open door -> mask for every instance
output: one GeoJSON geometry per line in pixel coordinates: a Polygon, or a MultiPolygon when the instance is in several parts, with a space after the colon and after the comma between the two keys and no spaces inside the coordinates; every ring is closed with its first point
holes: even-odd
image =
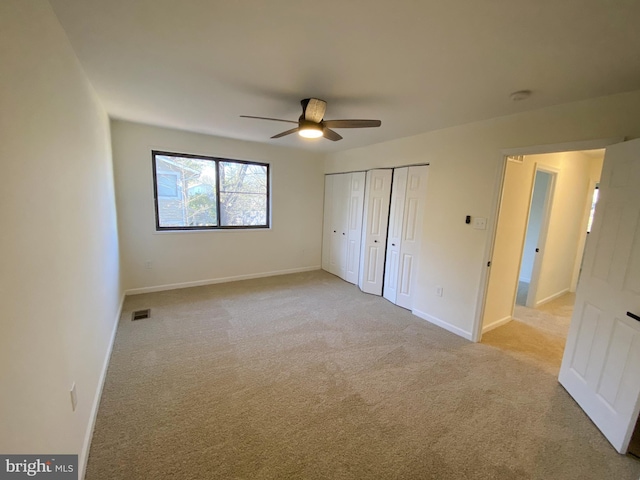
{"type": "Polygon", "coordinates": [[[560,372],[559,381],[592,420],[618,452],[626,454],[640,408],[640,139],[607,147],[600,186],[600,197],[587,246],[582,274],[578,286],[575,308],[560,372]]]}

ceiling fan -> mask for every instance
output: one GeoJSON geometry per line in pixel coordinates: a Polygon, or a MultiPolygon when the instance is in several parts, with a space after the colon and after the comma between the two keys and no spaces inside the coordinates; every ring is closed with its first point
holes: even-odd
{"type": "Polygon", "coordinates": [[[331,128],[360,128],[377,127],[381,126],[381,120],[364,120],[360,119],[338,120],[324,120],[327,102],[323,100],[315,98],[302,99],[301,102],[303,112],[297,121],[255,116],[241,115],[241,117],[265,120],[276,121],[298,124],[297,127],[280,133],[271,137],[273,139],[279,138],[297,132],[301,136],[307,138],[318,138],[323,136],[328,139],[334,141],[340,140],[344,138],[331,128]]]}

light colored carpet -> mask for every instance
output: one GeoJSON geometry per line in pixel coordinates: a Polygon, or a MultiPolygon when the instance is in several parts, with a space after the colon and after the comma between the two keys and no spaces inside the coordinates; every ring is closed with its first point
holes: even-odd
{"type": "Polygon", "coordinates": [[[533,358],[512,356],[491,345],[474,344],[430,324],[378,297],[368,295],[324,271],[291,275],[128,297],[115,341],[88,462],[87,480],[156,479],[615,479],[637,480],[640,475],[640,462],[617,454],[544,366],[533,358]],[[151,319],[130,322],[131,311],[151,307],[151,319]]]}
{"type": "Polygon", "coordinates": [[[533,358],[539,367],[556,376],[558,375],[565,346],[575,300],[575,293],[567,293],[561,297],[534,309],[518,305],[514,306],[513,320],[505,325],[491,331],[484,335],[481,342],[495,347],[507,353],[525,360],[533,358]]]}

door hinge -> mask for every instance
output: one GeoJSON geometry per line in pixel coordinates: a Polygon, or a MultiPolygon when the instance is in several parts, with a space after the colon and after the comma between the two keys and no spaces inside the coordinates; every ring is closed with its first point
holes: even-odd
{"type": "Polygon", "coordinates": [[[491,261],[488,261],[487,266],[488,267],[492,266],[491,265],[491,261]]]}

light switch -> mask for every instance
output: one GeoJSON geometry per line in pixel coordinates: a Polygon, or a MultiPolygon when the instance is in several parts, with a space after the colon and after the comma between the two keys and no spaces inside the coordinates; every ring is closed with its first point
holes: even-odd
{"type": "Polygon", "coordinates": [[[486,229],[487,220],[486,218],[476,217],[473,221],[473,228],[482,230],[486,229]]]}

